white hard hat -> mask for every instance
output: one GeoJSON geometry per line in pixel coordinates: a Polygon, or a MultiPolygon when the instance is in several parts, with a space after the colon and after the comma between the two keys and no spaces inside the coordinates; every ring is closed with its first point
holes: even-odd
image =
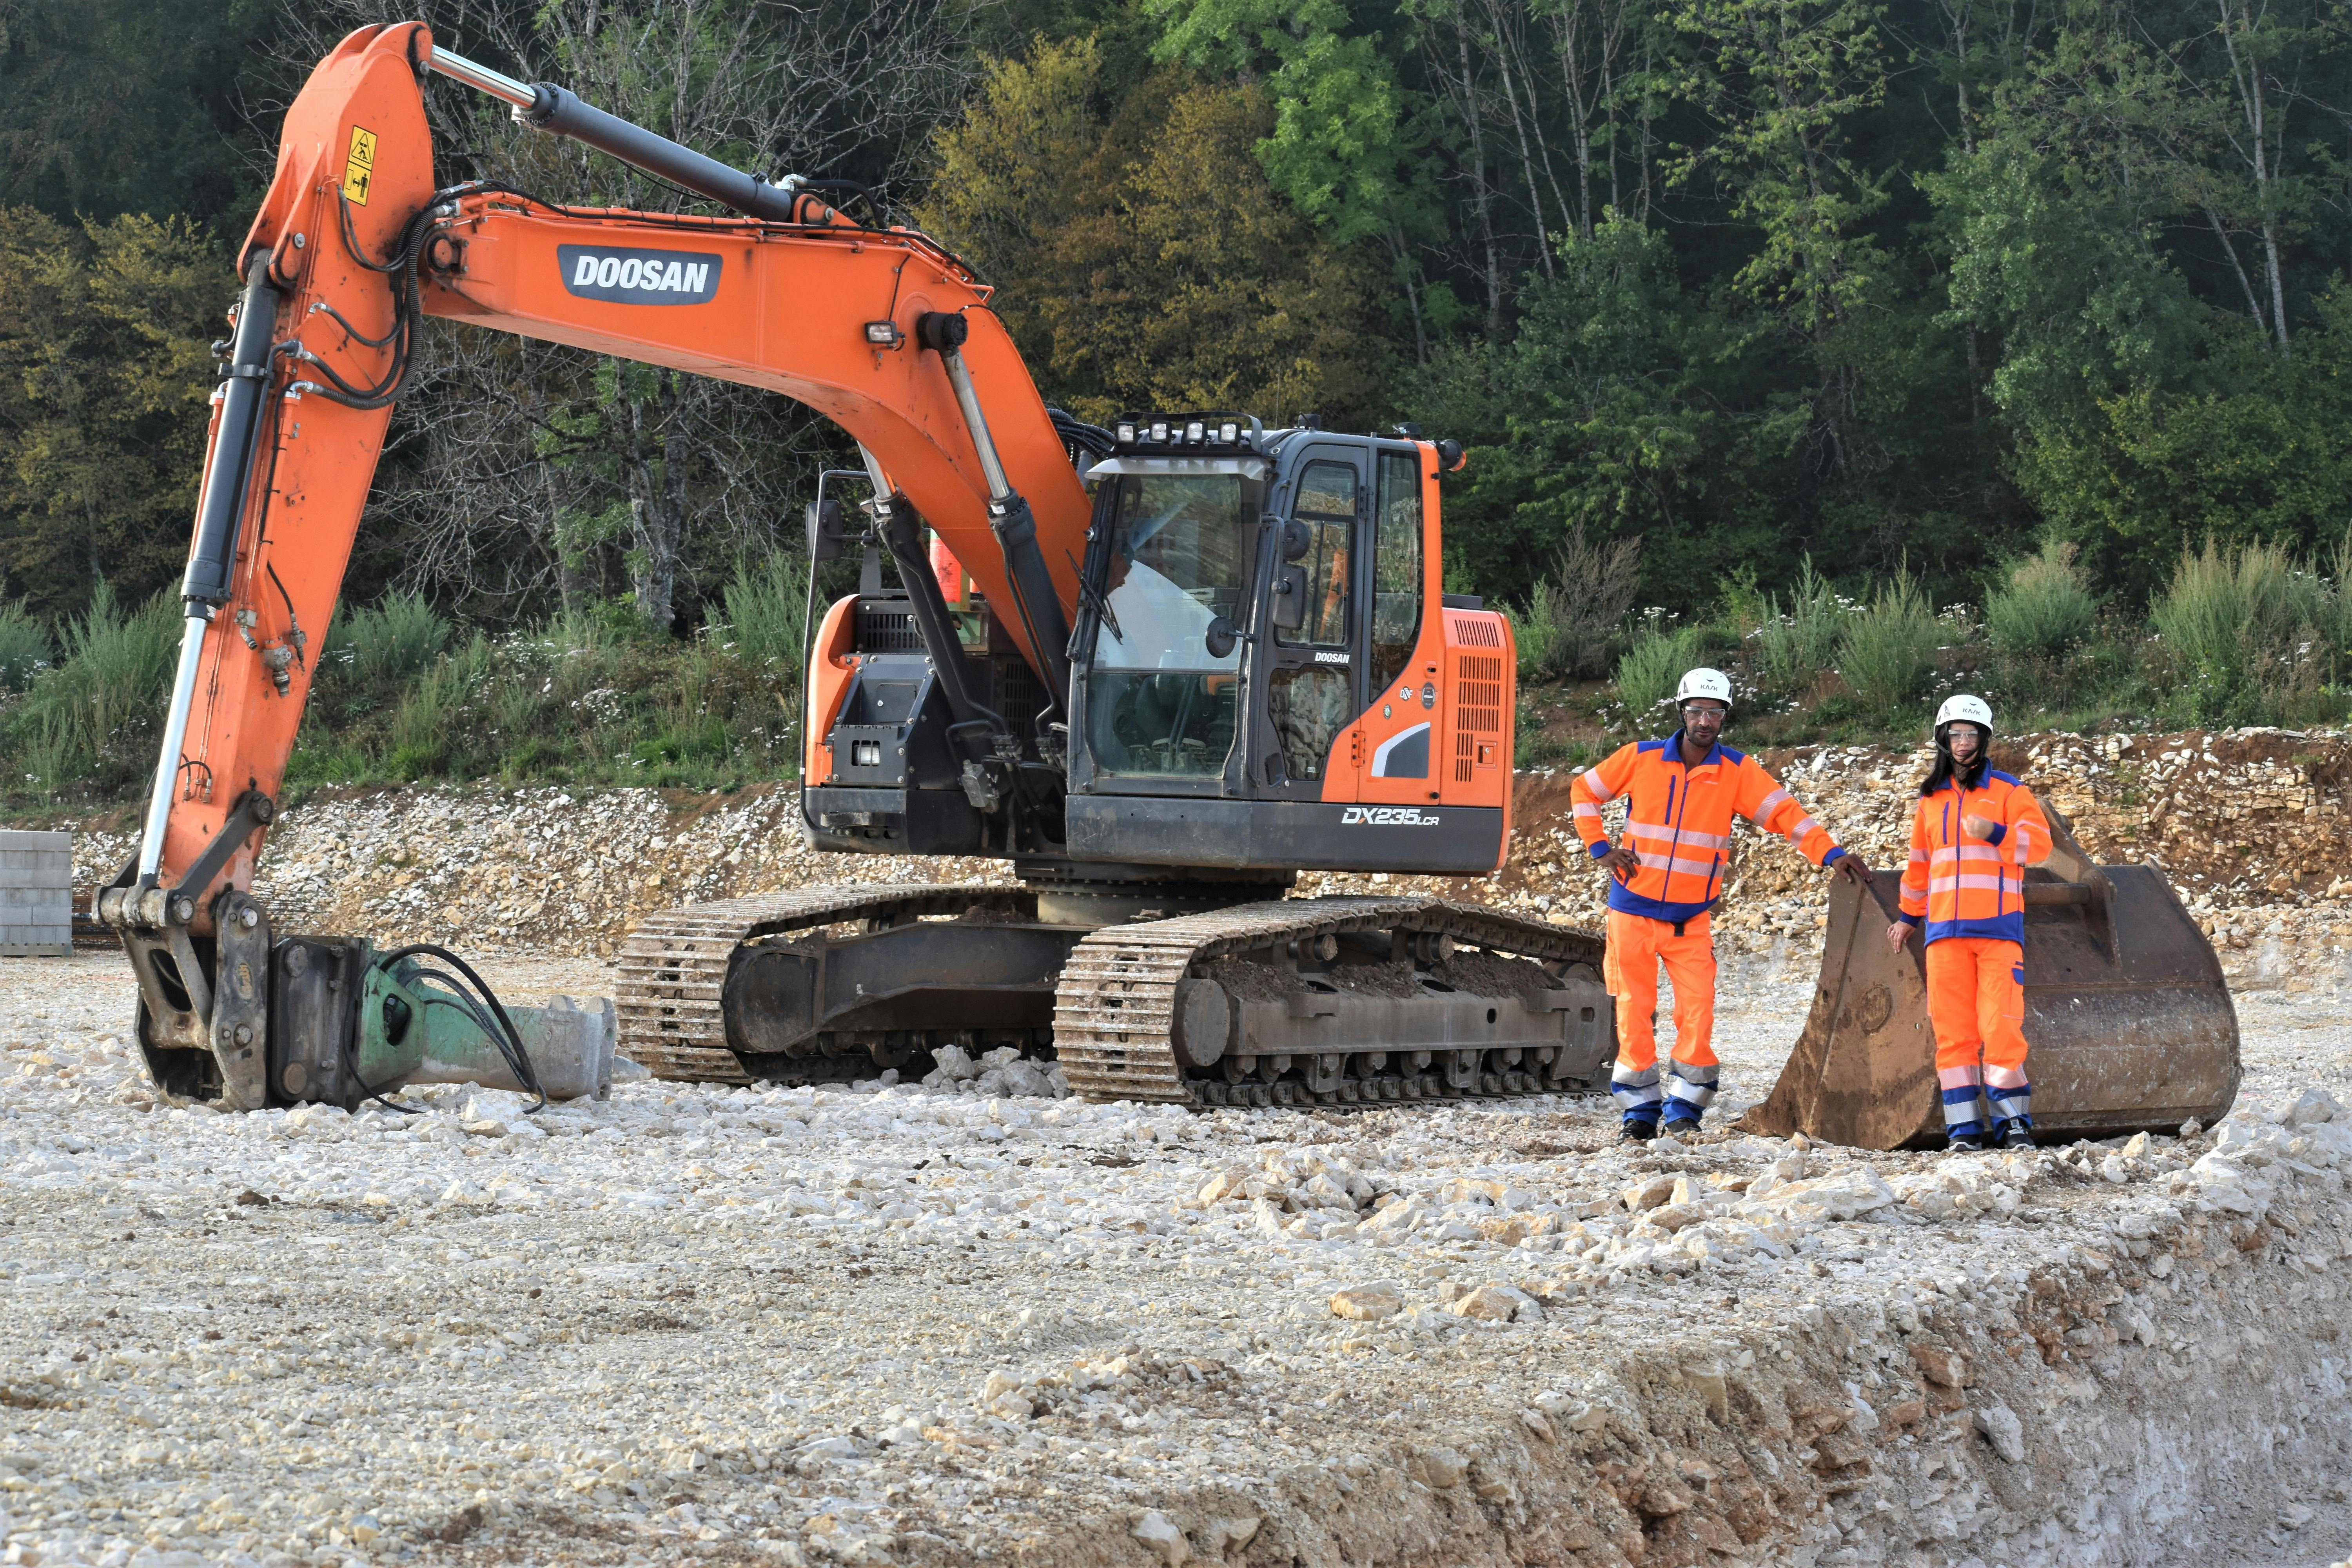
{"type": "Polygon", "coordinates": [[[1695,699],[1710,699],[1721,701],[1728,708],[1734,700],[1730,679],[1718,669],[1702,667],[1685,672],[1679,682],[1675,697],[1676,707],[1695,699]]]}
{"type": "Polygon", "coordinates": [[[1993,726],[1993,717],[1990,706],[1979,697],[1967,694],[1956,694],[1942,704],[1936,716],[1934,730],[1939,734],[1949,722],[1959,721],[1972,723],[1990,734],[1993,726]]]}

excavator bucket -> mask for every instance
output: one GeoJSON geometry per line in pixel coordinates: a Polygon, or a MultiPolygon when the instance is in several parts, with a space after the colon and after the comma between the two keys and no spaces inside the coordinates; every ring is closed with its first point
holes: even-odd
{"type": "MultiPolygon", "coordinates": [[[[2044,865],[2027,872],[2024,950],[2027,1068],[2036,1131],[2044,1142],[2174,1130],[2192,1117],[2210,1125],[2229,1110],[2240,1081],[2239,1026],[2216,954],[2154,865],[2092,866],[2058,813],[2045,805],[2057,846],[2044,865]]],[[[1943,1122],[1919,935],[1896,952],[1885,935],[1898,909],[1898,879],[1884,873],[1868,888],[1833,878],[1822,965],[1808,1022],[1771,1094],[1740,1121],[1742,1131],[1777,1137],[1801,1131],[1817,1141],[1877,1150],[1940,1145],[1943,1122]]]]}

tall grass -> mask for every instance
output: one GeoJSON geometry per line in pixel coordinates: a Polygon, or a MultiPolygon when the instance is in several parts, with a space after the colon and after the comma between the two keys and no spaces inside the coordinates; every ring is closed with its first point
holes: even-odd
{"type": "Polygon", "coordinates": [[[0,693],[20,692],[27,689],[36,676],[48,666],[53,654],[52,643],[41,625],[17,603],[0,603],[0,693]]]}
{"type": "Polygon", "coordinates": [[[1782,612],[1778,595],[1767,595],[1756,637],[1759,681],[1767,693],[1784,698],[1801,695],[1834,666],[1852,615],[1848,604],[1816,572],[1809,555],[1802,562],[1799,581],[1792,590],[1788,611],[1782,612]]]}
{"type": "Polygon", "coordinates": [[[349,637],[353,650],[352,673],[359,681],[372,687],[394,686],[405,682],[431,667],[448,647],[453,636],[451,625],[414,592],[393,594],[351,617],[349,637]]]}
{"type": "MultiPolygon", "coordinates": [[[[1563,557],[1562,578],[1517,617],[1522,653],[1554,674],[1592,668],[1593,649],[1624,644],[1614,663],[1616,706],[1599,714],[1621,733],[1671,729],[1673,690],[1686,668],[1715,664],[1734,679],[1746,745],[1916,736],[1939,677],[1971,675],[1989,656],[2004,661],[1996,703],[2006,723],[2341,722],[2352,702],[2352,534],[2312,562],[2269,545],[2189,552],[2150,610],[2095,604],[2076,560],[2059,543],[2011,566],[1988,596],[1980,636],[1966,616],[1935,616],[1923,584],[1904,572],[1859,608],[1805,562],[1795,584],[1769,595],[1748,575],[1726,581],[1721,614],[1700,621],[1601,619],[1617,599],[1568,588],[1609,565],[1593,549],[1563,557]],[[1848,698],[1819,684],[1828,671],[1842,673],[1848,698]]],[[[726,613],[684,641],[648,628],[625,604],[594,605],[498,634],[458,627],[414,595],[396,595],[334,619],[320,650],[318,682],[288,774],[289,784],[466,781],[706,787],[795,776],[807,567],[787,555],[743,560],[709,609],[726,613]]],[[[149,776],[182,622],[168,593],[131,614],[102,588],[84,615],[50,632],[0,605],[0,796],[101,802],[133,798],[149,776]]],[[[1522,703],[1521,763],[1570,762],[1608,742],[1552,725],[1557,702],[1522,703]]]]}
{"type": "Polygon", "coordinates": [[[1668,713],[1681,676],[1698,660],[1700,645],[1699,628],[1686,627],[1669,632],[1656,627],[1640,633],[1617,664],[1615,680],[1621,700],[1637,728],[1654,723],[1659,716],[1668,713]]]}
{"type": "Polygon", "coordinates": [[[1521,683],[1525,685],[1559,674],[1555,659],[1561,647],[1560,626],[1554,612],[1554,597],[1543,583],[1536,584],[1524,609],[1515,610],[1505,605],[1502,611],[1511,622],[1521,683]]]}
{"type": "Polygon", "coordinates": [[[1904,570],[1884,587],[1866,609],[1852,616],[1844,631],[1838,669],[1857,701],[1872,715],[1889,715],[1924,697],[1935,668],[1935,656],[1947,633],[1932,611],[1921,584],[1904,570]]]}
{"type": "Polygon", "coordinates": [[[2184,552],[2171,581],[2151,605],[2151,622],[2173,661],[2189,707],[2196,718],[2210,721],[2242,720],[2292,700],[2295,692],[2316,685],[2328,660],[2322,645],[2326,631],[2339,625],[2341,591],[2299,565],[2284,547],[2257,543],[2225,551],[2209,537],[2202,552],[2184,552]]]}
{"type": "Polygon", "coordinates": [[[167,697],[184,623],[172,592],[162,592],[133,614],[123,613],[110,584],[100,583],[87,611],[64,627],[60,659],[54,667],[37,675],[10,715],[9,738],[28,783],[47,795],[80,787],[93,793],[119,793],[152,773],[157,721],[167,697]]]}
{"type": "Polygon", "coordinates": [[[2352,696],[2352,530],[2348,530],[2328,555],[2329,601],[2320,626],[2325,645],[2329,683],[2339,697],[2352,696]]]}
{"type": "Polygon", "coordinates": [[[2076,559],[2075,545],[2053,538],[2036,554],[2011,567],[2004,584],[1988,595],[1985,626],[1995,647],[2012,658],[2053,667],[2065,659],[2090,637],[2098,607],[2076,559]]]}

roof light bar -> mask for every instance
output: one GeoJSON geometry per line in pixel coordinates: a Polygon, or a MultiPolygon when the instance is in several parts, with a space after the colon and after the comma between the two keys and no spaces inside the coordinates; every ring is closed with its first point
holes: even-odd
{"type": "Polygon", "coordinates": [[[1259,420],[1222,411],[1163,416],[1132,414],[1120,416],[1111,426],[1116,445],[1120,447],[1233,448],[1256,452],[1264,431],[1259,420]]]}

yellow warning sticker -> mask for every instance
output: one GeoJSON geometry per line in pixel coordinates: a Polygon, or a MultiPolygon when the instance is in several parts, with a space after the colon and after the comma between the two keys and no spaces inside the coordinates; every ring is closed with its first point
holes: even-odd
{"type": "Polygon", "coordinates": [[[372,182],[377,142],[376,134],[354,125],[341,187],[343,195],[354,205],[365,205],[372,182]]]}

